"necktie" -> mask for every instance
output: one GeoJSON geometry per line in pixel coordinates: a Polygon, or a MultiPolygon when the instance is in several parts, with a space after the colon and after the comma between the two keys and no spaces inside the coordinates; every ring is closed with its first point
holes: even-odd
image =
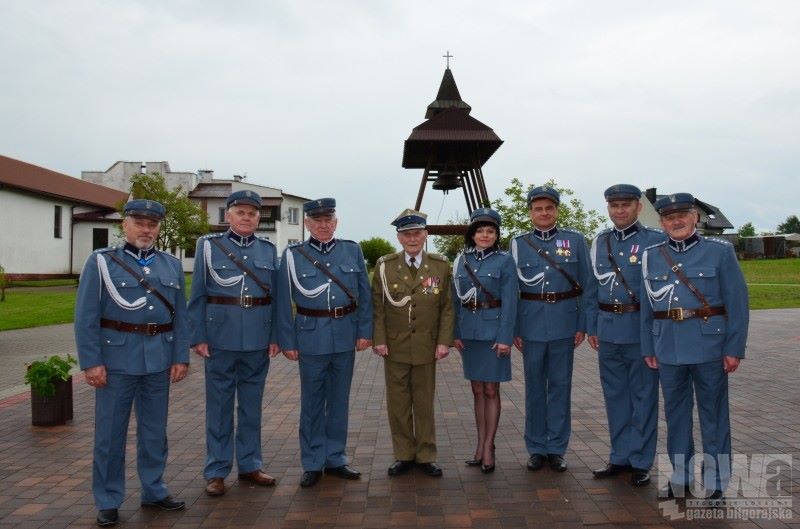
{"type": "Polygon", "coordinates": [[[409,269],[412,276],[412,277],[416,277],[417,269],[416,264],[415,266],[416,261],[415,257],[411,256],[409,259],[409,269]]]}

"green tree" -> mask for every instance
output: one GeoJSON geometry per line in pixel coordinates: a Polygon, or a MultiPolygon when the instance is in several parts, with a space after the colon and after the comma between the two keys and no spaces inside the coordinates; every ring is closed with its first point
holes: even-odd
{"type": "MultiPolygon", "coordinates": [[[[433,242],[436,252],[446,256],[451,262],[464,249],[464,235],[439,235],[434,237],[433,242]]],[[[468,219],[462,218],[458,218],[454,220],[452,219],[447,221],[447,225],[463,225],[468,223],[468,219]]]]}
{"type": "Polygon", "coordinates": [[[378,237],[373,237],[359,242],[363,254],[368,263],[369,267],[374,267],[377,261],[381,256],[395,252],[394,246],[385,239],[378,237]]]}
{"type": "Polygon", "coordinates": [[[178,248],[189,250],[194,247],[197,238],[209,231],[208,217],[206,212],[197,204],[188,198],[188,193],[180,186],[171,190],[167,188],[164,177],[158,171],[150,174],[137,174],[131,178],[131,194],[133,198],[143,198],[158,201],[166,207],[166,215],[161,224],[161,229],[156,243],[157,247],[163,250],[170,250],[178,248]]]}
{"type": "Polygon", "coordinates": [[[738,231],[738,235],[740,238],[745,237],[752,237],[756,235],[756,231],[754,226],[751,222],[747,222],[740,227],[738,231]]]}
{"type": "MultiPolygon", "coordinates": [[[[507,204],[502,197],[494,201],[493,206],[500,214],[502,218],[502,236],[501,245],[507,248],[511,238],[531,230],[531,223],[528,211],[527,194],[536,184],[525,187],[519,179],[513,178],[510,186],[503,191],[507,204]]],[[[589,239],[593,238],[596,233],[604,224],[604,217],[595,210],[586,210],[581,200],[575,197],[573,190],[558,186],[554,180],[550,179],[542,185],[554,188],[560,193],[561,200],[557,222],[559,226],[572,228],[580,232],[589,239]]]]}
{"type": "Polygon", "coordinates": [[[782,223],[777,226],[776,233],[783,234],[800,233],[800,220],[797,215],[792,215],[787,217],[786,221],[782,223]]]}

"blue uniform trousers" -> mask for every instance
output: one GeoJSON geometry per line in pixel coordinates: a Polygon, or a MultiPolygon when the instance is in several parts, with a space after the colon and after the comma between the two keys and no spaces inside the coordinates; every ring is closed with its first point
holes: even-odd
{"type": "Polygon", "coordinates": [[[526,409],[525,440],[529,454],[554,454],[563,455],[567,447],[571,431],[571,387],[574,353],[574,338],[569,338],[547,342],[524,341],[523,361],[525,378],[526,409]]]}
{"type": "Polygon", "coordinates": [[[119,508],[125,498],[125,454],[128,428],[132,405],[135,409],[137,421],[137,469],[141,484],[141,502],[160,501],[169,495],[163,476],[167,457],[167,445],[166,428],[170,381],[169,370],[143,375],[129,375],[111,372],[107,373],[107,386],[96,389],[95,414],[95,439],[93,469],[93,493],[98,510],[119,508]]]}
{"type": "Polygon", "coordinates": [[[299,433],[301,453],[301,463],[304,471],[317,471],[327,467],[336,467],[348,464],[345,452],[347,437],[349,398],[355,355],[353,351],[338,353],[317,355],[299,354],[299,364],[301,387],[301,407],[299,433]]]}
{"type": "Polygon", "coordinates": [[[204,479],[225,478],[231,471],[234,455],[234,404],[237,403],[237,424],[235,440],[235,450],[238,472],[246,473],[262,469],[261,429],[262,399],[270,360],[265,350],[244,352],[213,349],[210,357],[205,359],[206,423],[207,458],[204,470],[204,479]]]}
{"type": "Polygon", "coordinates": [[[640,344],[615,344],[605,341],[600,341],[598,355],[600,375],[607,413],[611,444],[610,463],[618,465],[629,465],[638,469],[650,469],[653,463],[657,444],[658,390],[659,379],[657,370],[648,368],[642,357],[640,344]]]}
{"type": "Polygon", "coordinates": [[[667,450],[673,467],[672,482],[676,485],[693,485],[693,469],[689,464],[695,454],[693,438],[693,397],[696,392],[699,419],[704,456],[703,485],[708,490],[725,490],[730,480],[731,444],[728,393],[728,377],[720,360],[697,364],[671,365],[660,363],[659,367],[667,426],[667,450]]]}

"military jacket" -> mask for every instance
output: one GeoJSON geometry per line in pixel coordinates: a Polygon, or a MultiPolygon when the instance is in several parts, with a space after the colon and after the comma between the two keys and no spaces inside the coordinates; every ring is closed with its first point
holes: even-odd
{"type": "Polygon", "coordinates": [[[719,239],[698,236],[698,240],[679,253],[666,242],[647,248],[644,253],[642,267],[643,277],[641,323],[642,356],[656,356],[659,362],[670,365],[692,364],[709,362],[725,356],[744,357],[748,331],[749,316],[747,287],[732,245],[719,239]],[[668,253],[694,286],[704,295],[711,307],[724,306],[728,314],[711,316],[706,321],[702,318],[693,318],[680,321],[668,319],[654,319],[653,312],[680,308],[695,309],[702,307],[702,303],[678,278],[661,254],[660,247],[666,247],[668,253]]]}
{"type": "Polygon", "coordinates": [[[573,229],[557,228],[555,234],[547,240],[540,239],[531,232],[512,238],[511,252],[516,262],[520,291],[541,294],[571,291],[572,286],[568,279],[527,243],[522,238],[528,238],[575,279],[583,290],[582,295],[554,302],[523,300],[519,301],[517,323],[515,335],[529,341],[551,341],[573,337],[579,331],[595,335],[597,303],[597,285],[591,271],[588,246],[583,235],[573,229]]]}
{"type": "Polygon", "coordinates": [[[513,341],[519,291],[514,260],[508,252],[494,251],[487,258],[479,259],[474,251],[461,255],[456,261],[453,272],[453,300],[456,314],[455,325],[455,337],[464,340],[479,340],[511,345],[513,341]],[[501,302],[500,307],[492,308],[471,309],[463,306],[464,302],[470,303],[473,299],[478,303],[490,301],[485,289],[497,300],[501,302]],[[465,267],[470,267],[482,286],[476,285],[465,267]]]}
{"type": "Polygon", "coordinates": [[[416,276],[412,275],[401,252],[381,257],[376,265],[373,277],[372,291],[374,311],[374,345],[389,345],[389,359],[397,362],[415,365],[427,364],[435,361],[436,344],[453,345],[454,314],[451,296],[451,266],[444,256],[424,252],[416,276]]]}
{"type": "Polygon", "coordinates": [[[278,276],[278,302],[277,306],[278,342],[282,350],[299,350],[300,354],[317,355],[353,351],[358,338],[372,339],[372,302],[366,266],[360,246],[352,241],[336,239],[336,243],[328,253],[323,253],[306,241],[297,245],[288,247],[283,253],[278,276]],[[315,310],[332,310],[350,305],[351,300],[342,288],[330,279],[296,250],[299,245],[310,256],[321,263],[347,287],[356,298],[357,310],[337,318],[293,315],[292,303],[299,307],[315,310]]]}
{"type": "MultiPolygon", "coordinates": [[[[666,239],[666,235],[659,230],[646,227],[637,222],[634,228],[622,231],[613,229],[605,229],[594,239],[591,250],[591,258],[594,274],[598,282],[598,302],[606,304],[630,304],[645,301],[641,296],[642,275],[641,270],[642,256],[644,249],[666,239]],[[607,240],[610,244],[611,254],[637,300],[632,300],[624,284],[617,276],[608,255],[607,240]]],[[[617,344],[631,344],[640,342],[640,311],[616,314],[608,311],[597,310],[597,336],[604,341],[617,344]]]]}
{"type": "Polygon", "coordinates": [[[277,253],[273,244],[265,239],[257,237],[249,246],[240,246],[224,234],[214,234],[200,238],[197,243],[190,300],[188,306],[189,316],[193,323],[191,344],[207,343],[213,348],[236,351],[266,350],[269,344],[276,341],[273,325],[275,306],[275,289],[277,274],[277,253]],[[246,275],[211,239],[219,241],[231,253],[251,271],[246,275]],[[235,298],[241,300],[238,305],[208,303],[207,296],[235,298]],[[249,298],[272,297],[272,302],[268,305],[247,306],[249,298]],[[252,278],[252,273],[269,289],[265,292],[252,278]]]}
{"type": "Polygon", "coordinates": [[[110,372],[137,375],[161,372],[178,363],[189,363],[189,329],[184,291],[184,276],[180,261],[167,253],[157,251],[152,262],[144,268],[121,247],[97,250],[89,256],[81,273],[75,308],[75,335],[80,366],[82,370],[103,365],[110,372]],[[173,330],[151,336],[99,327],[101,318],[135,324],[165,324],[171,322],[171,315],[164,303],[140,284],[138,280],[113,260],[111,254],[118,256],[131,268],[140,274],[174,306],[173,330]]]}

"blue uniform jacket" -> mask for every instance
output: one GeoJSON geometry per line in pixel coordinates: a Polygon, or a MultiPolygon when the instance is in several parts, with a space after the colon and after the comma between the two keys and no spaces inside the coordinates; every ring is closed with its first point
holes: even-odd
{"type": "Polygon", "coordinates": [[[149,267],[150,273],[145,275],[140,264],[120,247],[97,250],[89,256],[81,273],[75,308],[75,335],[80,366],[83,370],[103,364],[109,372],[138,375],[161,372],[178,363],[189,363],[189,330],[184,290],[184,277],[180,261],[168,254],[158,251],[149,267]],[[172,331],[150,336],[99,327],[101,318],[135,324],[150,323],[164,324],[170,322],[170,314],[166,306],[110,257],[111,252],[115,254],[133,269],[139,273],[174,306],[175,314],[172,331]],[[123,302],[142,306],[132,309],[124,308],[110,295],[109,288],[116,291],[123,302]],[[97,259],[102,259],[107,265],[109,287],[99,268],[97,259]]]}
{"type": "MultiPolygon", "coordinates": [[[[613,304],[629,304],[633,303],[623,283],[614,274],[614,270],[608,257],[606,239],[610,237],[611,252],[625,279],[640,303],[648,301],[641,294],[642,274],[641,270],[642,256],[645,248],[666,240],[666,235],[659,230],[642,226],[637,223],[638,230],[622,240],[616,239],[613,229],[604,230],[595,239],[592,245],[591,254],[594,274],[598,281],[598,303],[613,304]]],[[[616,344],[631,344],[640,342],[640,312],[616,314],[607,311],[597,310],[597,335],[600,340],[616,344]]]]}
{"type": "Polygon", "coordinates": [[[235,351],[248,351],[267,350],[269,343],[275,343],[273,322],[275,307],[275,289],[277,273],[277,251],[271,242],[257,237],[250,246],[239,246],[223,233],[199,238],[196,249],[191,294],[188,306],[189,315],[192,322],[191,344],[208,343],[213,348],[235,351]],[[271,304],[244,308],[240,305],[212,304],[207,303],[207,296],[221,296],[241,299],[245,296],[264,297],[268,295],[273,298],[271,304]],[[215,244],[211,242],[211,238],[217,239],[256,275],[260,281],[269,287],[269,292],[263,291],[249,274],[244,275],[242,270],[215,244]],[[219,284],[236,277],[244,278],[229,286],[223,286],[219,284]],[[208,267],[209,259],[213,275],[208,267]],[[205,257],[210,250],[210,257],[205,257]]]}
{"type": "Polygon", "coordinates": [[[642,291],[641,334],[643,356],[656,356],[659,362],[670,365],[697,364],[719,359],[723,356],[744,357],[748,330],[749,315],[747,287],[732,245],[720,239],[700,237],[698,242],[683,252],[677,252],[666,243],[647,248],[643,258],[644,287],[642,291]],[[693,309],[700,308],[702,304],[670,269],[658,248],[666,244],[669,254],[691,282],[706,298],[711,306],[725,305],[727,315],[711,316],[706,323],[703,318],[693,318],[680,321],[653,318],[653,311],[662,311],[676,308],[693,309]]]}
{"type": "Polygon", "coordinates": [[[512,255],[516,252],[515,258],[521,292],[541,293],[570,291],[573,287],[564,275],[553,267],[528,244],[521,238],[528,237],[576,280],[584,290],[581,296],[554,302],[520,300],[515,335],[529,341],[546,342],[574,337],[576,332],[588,332],[591,336],[596,333],[597,285],[591,271],[588,246],[583,235],[572,229],[558,228],[557,233],[548,240],[539,239],[530,232],[516,237],[512,241],[512,255]],[[520,279],[520,274],[525,280],[520,279]]]}
{"type": "Polygon", "coordinates": [[[353,351],[358,338],[371,339],[373,331],[371,290],[362,251],[359,245],[352,241],[337,239],[334,247],[327,255],[317,250],[306,241],[300,244],[305,252],[317,260],[348,287],[357,299],[358,307],[356,311],[339,318],[293,315],[292,302],[303,308],[318,310],[331,310],[349,305],[351,301],[345,292],[296,250],[296,246],[288,247],[282,257],[278,278],[278,303],[277,308],[278,342],[282,350],[299,350],[301,354],[317,355],[353,351]],[[297,280],[302,288],[307,291],[320,290],[316,297],[308,296],[298,290],[290,277],[290,262],[294,263],[297,280]]]}
{"type": "MultiPolygon", "coordinates": [[[[501,301],[501,307],[472,310],[463,306],[454,289],[453,296],[456,317],[454,337],[464,340],[479,340],[511,345],[513,341],[518,299],[519,295],[515,264],[512,257],[506,252],[496,251],[484,259],[478,260],[473,252],[464,253],[458,261],[459,265],[453,272],[453,280],[462,296],[475,286],[465,267],[469,265],[484,287],[497,299],[501,301]]],[[[488,295],[479,287],[476,293],[478,302],[489,301],[488,295]]]]}

